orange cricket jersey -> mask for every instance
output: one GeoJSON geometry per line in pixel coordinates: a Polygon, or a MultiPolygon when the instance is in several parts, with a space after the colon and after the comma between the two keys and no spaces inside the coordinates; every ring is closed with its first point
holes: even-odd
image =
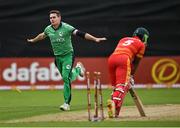
{"type": "Polygon", "coordinates": [[[133,61],[134,57],[136,56],[140,58],[142,58],[144,54],[145,50],[145,46],[143,42],[137,37],[124,37],[126,38],[122,38],[119,42],[113,53],[114,54],[125,54],[129,56],[131,61],[133,61]]]}

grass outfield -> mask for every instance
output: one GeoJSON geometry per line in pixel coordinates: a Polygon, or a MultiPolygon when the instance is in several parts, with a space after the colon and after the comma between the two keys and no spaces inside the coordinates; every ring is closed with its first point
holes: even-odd
{"type": "MultiPolygon", "coordinates": [[[[158,121],[154,120],[148,121],[124,121],[120,122],[116,121],[112,121],[94,122],[83,121],[81,122],[72,121],[58,122],[37,122],[29,123],[31,122],[23,123],[3,123],[8,120],[19,119],[33,116],[46,114],[61,113],[61,111],[57,107],[63,103],[63,90],[45,90],[43,91],[23,91],[20,93],[17,91],[0,91],[0,126],[57,126],[86,126],[84,127],[91,126],[99,126],[103,127],[108,126],[123,126],[128,127],[126,126],[151,127],[155,126],[158,127],[162,127],[166,126],[169,127],[176,126],[176,127],[180,126],[180,120],[158,121]]],[[[151,105],[176,104],[180,104],[180,89],[136,89],[136,90],[142,101],[144,105],[151,105]]],[[[87,99],[86,94],[87,96],[86,90],[72,90],[72,96],[71,111],[76,112],[86,110],[87,106],[87,99]]],[[[133,101],[129,94],[128,94],[124,102],[124,106],[130,106],[135,105],[133,101]]],[[[109,97],[111,93],[111,90],[107,89],[103,90],[103,94],[104,104],[106,101],[109,97]]]]}

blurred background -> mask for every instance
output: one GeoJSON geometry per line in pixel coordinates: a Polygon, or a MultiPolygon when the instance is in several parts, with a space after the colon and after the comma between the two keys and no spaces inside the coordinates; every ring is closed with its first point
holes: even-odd
{"type": "MultiPolygon", "coordinates": [[[[47,39],[35,44],[28,44],[26,40],[27,38],[31,38],[44,31],[45,27],[50,24],[49,19],[49,11],[53,9],[57,9],[61,11],[62,16],[62,20],[83,31],[99,37],[107,37],[108,40],[103,43],[99,44],[84,40],[78,37],[73,37],[73,44],[76,57],[83,62],[89,71],[99,70],[104,73],[103,75],[104,83],[108,86],[108,74],[106,64],[107,58],[112,52],[116,46],[120,38],[127,36],[132,36],[134,29],[141,26],[148,29],[150,33],[149,43],[144,57],[135,77],[137,84],[150,84],[179,85],[180,81],[180,71],[179,67],[180,63],[180,44],[179,40],[180,34],[180,0],[121,0],[74,0],[76,1],[68,0],[55,0],[51,1],[47,0],[30,0],[26,1],[22,0],[15,1],[11,0],[0,0],[0,77],[1,79],[0,86],[7,85],[36,85],[43,84],[38,82],[47,82],[47,78],[43,77],[41,79],[37,77],[37,83],[35,82],[31,82],[31,75],[32,63],[37,62],[38,64],[36,68],[46,67],[50,73],[53,67],[49,66],[53,61],[53,55],[49,39],[47,39]],[[99,63],[98,68],[94,68],[96,62],[99,63]]],[[[48,77],[50,83],[58,84],[59,79],[54,83],[53,78],[48,77]]]]}
{"type": "Polygon", "coordinates": [[[143,26],[149,30],[150,34],[149,46],[146,53],[147,56],[170,55],[180,55],[180,45],[179,41],[180,33],[180,1],[178,0],[141,0],[96,0],[98,1],[90,0],[78,0],[74,1],[70,0],[55,0],[51,1],[47,0],[30,0],[26,1],[20,0],[16,1],[8,0],[0,0],[0,45],[0,57],[46,57],[53,56],[49,40],[47,40],[33,46],[29,46],[25,39],[33,37],[44,30],[45,27],[50,24],[49,19],[49,11],[53,9],[57,9],[61,11],[62,15],[62,20],[70,24],[76,28],[100,37],[103,36],[107,37],[108,41],[100,45],[93,43],[86,43],[89,42],[75,37],[73,42],[76,56],[81,57],[107,57],[113,50],[118,42],[119,39],[125,36],[131,36],[136,27],[143,26]]]}

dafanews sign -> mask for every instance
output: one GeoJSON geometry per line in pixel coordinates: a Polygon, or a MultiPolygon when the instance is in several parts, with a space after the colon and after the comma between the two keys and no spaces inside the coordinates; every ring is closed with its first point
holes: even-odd
{"type": "MultiPolygon", "coordinates": [[[[61,76],[57,68],[54,63],[54,58],[1,58],[0,61],[0,90],[9,89],[17,89],[17,87],[20,89],[63,89],[63,81],[61,76]]],[[[102,83],[102,84],[109,83],[108,80],[107,66],[106,61],[107,63],[107,58],[99,58],[101,59],[93,58],[77,58],[76,62],[75,60],[74,66],[76,65],[77,61],[81,61],[85,66],[87,71],[91,72],[95,71],[99,71],[104,74],[106,74],[107,75],[101,77],[102,83]],[[93,65],[96,64],[96,66],[93,65]]],[[[86,88],[86,81],[85,76],[83,77],[78,76],[76,80],[72,82],[71,87],[74,88],[86,88]]],[[[71,67],[67,67],[65,68],[69,68],[71,67]]]]}
{"type": "Polygon", "coordinates": [[[135,75],[136,79],[136,82],[141,83],[148,84],[152,86],[158,87],[162,86],[173,87],[178,87],[180,83],[180,56],[177,56],[173,57],[146,57],[140,62],[140,66],[139,66],[137,71],[135,75]]]}
{"type": "MultiPolygon", "coordinates": [[[[18,86],[21,89],[59,89],[63,89],[63,81],[61,76],[59,72],[54,63],[54,58],[0,58],[0,90],[5,89],[16,89],[18,86]]],[[[134,76],[135,82],[135,88],[153,88],[180,87],[180,56],[176,56],[174,57],[144,57],[141,62],[134,76]]],[[[74,65],[76,65],[77,61],[81,61],[84,65],[87,71],[91,72],[91,82],[93,87],[93,72],[96,71],[101,72],[101,82],[103,89],[111,85],[109,78],[108,65],[108,58],[97,58],[76,58],[74,65]]],[[[72,88],[86,88],[87,82],[85,76],[81,77],[79,76],[75,82],[74,80],[71,84],[72,88]]]]}
{"type": "Polygon", "coordinates": [[[39,62],[33,62],[27,67],[18,67],[18,64],[14,62],[10,64],[10,66],[3,70],[2,75],[2,76],[5,82],[6,81],[10,83],[13,82],[28,82],[30,84],[35,84],[38,82],[44,81],[42,82],[49,81],[58,81],[62,80],[62,78],[58,71],[53,62],[49,63],[49,65],[45,67],[42,66],[41,67],[39,62]]]}
{"type": "Polygon", "coordinates": [[[162,58],[158,60],[153,64],[153,66],[151,72],[153,80],[157,83],[160,84],[164,83],[162,84],[165,84],[172,85],[176,83],[180,80],[180,64],[178,62],[171,58],[162,58]]]}
{"type": "MultiPolygon", "coordinates": [[[[5,85],[15,86],[18,85],[18,86],[25,85],[63,85],[62,77],[61,76],[59,72],[54,63],[54,59],[50,58],[13,58],[7,59],[9,58],[2,58],[4,59],[0,59],[0,86],[5,85]]],[[[83,77],[78,77],[77,81],[75,82],[81,82],[85,81],[85,78],[83,77]]]]}

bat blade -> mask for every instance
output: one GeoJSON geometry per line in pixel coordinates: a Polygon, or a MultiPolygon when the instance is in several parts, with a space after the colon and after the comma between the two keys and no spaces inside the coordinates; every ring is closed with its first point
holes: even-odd
{"type": "Polygon", "coordinates": [[[131,87],[129,90],[130,94],[132,97],[136,105],[136,107],[137,107],[139,112],[142,117],[145,117],[146,115],[144,109],[144,107],[140,99],[134,89],[131,87]]]}

